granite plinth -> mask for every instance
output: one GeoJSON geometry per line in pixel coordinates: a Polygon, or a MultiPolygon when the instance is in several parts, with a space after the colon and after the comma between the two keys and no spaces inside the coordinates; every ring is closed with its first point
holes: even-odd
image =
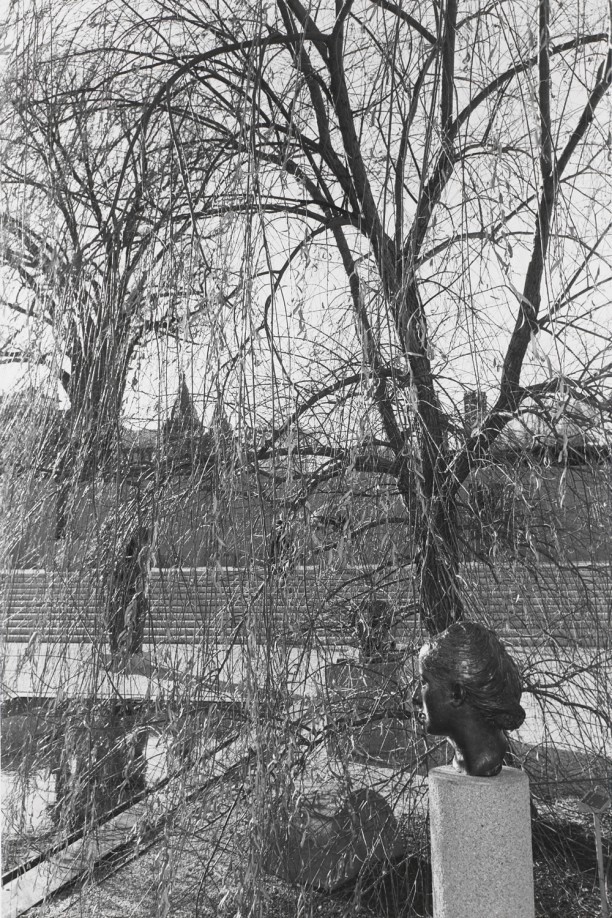
{"type": "Polygon", "coordinates": [[[434,918],[534,918],[533,866],[528,778],[522,771],[504,767],[496,777],[473,777],[459,774],[452,766],[442,766],[429,771],[429,795],[434,918]]]}

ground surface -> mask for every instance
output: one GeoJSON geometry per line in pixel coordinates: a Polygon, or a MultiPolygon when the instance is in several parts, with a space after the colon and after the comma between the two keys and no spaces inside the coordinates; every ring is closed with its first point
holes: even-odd
{"type": "MultiPolygon", "coordinates": [[[[195,918],[232,918],[246,914],[257,897],[248,889],[259,888],[259,918],[368,918],[373,915],[389,917],[431,916],[430,903],[422,893],[427,882],[427,864],[415,856],[391,873],[374,872],[368,876],[360,893],[354,885],[329,895],[293,887],[277,878],[257,871],[257,856],[248,857],[250,841],[256,843],[249,822],[250,811],[243,801],[232,807],[227,788],[220,788],[205,804],[191,805],[148,851],[119,867],[107,865],[78,886],[29,911],[29,918],[195,918]]],[[[593,918],[601,914],[590,817],[577,815],[574,800],[550,807],[541,807],[534,837],[537,918],[593,918]]],[[[422,826],[401,826],[408,846],[414,850],[423,844],[422,826]]],[[[604,836],[607,841],[608,867],[612,834],[612,815],[604,818],[604,836]]]]}

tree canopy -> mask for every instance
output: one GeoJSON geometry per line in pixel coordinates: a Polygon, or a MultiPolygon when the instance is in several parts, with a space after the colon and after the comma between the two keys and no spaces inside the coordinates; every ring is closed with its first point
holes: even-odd
{"type": "Polygon", "coordinates": [[[198,371],[209,376],[238,424],[264,431],[247,458],[257,464],[281,446],[290,454],[305,436],[312,458],[294,493],[298,505],[323,481],[352,469],[392,476],[406,505],[425,617],[433,631],[464,614],[457,574],[456,518],[458,490],[474,468],[485,462],[505,426],[524,411],[543,413],[554,428],[572,399],[603,415],[609,410],[609,257],[610,145],[605,98],[612,79],[606,7],[540,3],[397,4],[388,0],[347,0],[307,7],[299,0],[237,4],[146,1],[70,7],[57,37],[44,29],[50,19],[33,11],[7,82],[13,115],[9,149],[18,151],[3,225],[4,259],[57,328],[57,307],[48,287],[51,274],[69,305],[62,313],[63,358],[74,404],[79,386],[90,392],[118,366],[115,416],[134,349],[147,333],[181,329],[201,342],[198,371]],[[47,213],[45,238],[14,212],[15,185],[47,213]],[[463,399],[484,392],[488,408],[475,426],[465,425],[463,399]],[[98,369],[79,370],[89,347],[98,369]],[[25,103],[18,88],[30,80],[25,103]]]}

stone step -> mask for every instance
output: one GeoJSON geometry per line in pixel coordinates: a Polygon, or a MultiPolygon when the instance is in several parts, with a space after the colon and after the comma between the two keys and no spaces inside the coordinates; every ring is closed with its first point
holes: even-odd
{"type": "MultiPolygon", "coordinates": [[[[543,566],[541,575],[546,591],[538,593],[540,608],[529,608],[530,591],[535,588],[527,576],[517,577],[503,569],[496,580],[486,568],[465,568],[467,587],[508,646],[556,641],[564,646],[576,642],[585,646],[608,640],[612,625],[612,568],[603,565],[598,568],[565,572],[543,566]]],[[[261,592],[263,571],[154,570],[151,582],[152,636],[156,640],[194,640],[207,631],[221,641],[239,624],[249,606],[249,600],[261,592]]],[[[41,638],[91,640],[91,632],[104,633],[105,605],[98,580],[73,574],[60,576],[30,571],[0,572],[0,633],[6,642],[27,641],[38,630],[41,638]]],[[[335,596],[334,602],[350,602],[351,594],[362,589],[358,579],[342,593],[343,577],[324,577],[311,570],[296,570],[284,583],[265,587],[266,621],[273,621],[296,641],[314,622],[319,611],[325,609],[327,592],[335,596]]],[[[317,637],[331,643],[338,640],[340,632],[318,626],[317,637]]],[[[406,580],[395,584],[393,596],[403,598],[400,589],[407,591],[406,580]]],[[[405,638],[412,639],[412,628],[405,638]]]]}

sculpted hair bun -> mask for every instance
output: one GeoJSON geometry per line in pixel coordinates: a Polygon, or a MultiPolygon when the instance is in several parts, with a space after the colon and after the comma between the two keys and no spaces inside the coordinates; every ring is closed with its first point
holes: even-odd
{"type": "Polygon", "coordinates": [[[521,705],[517,703],[510,710],[497,712],[494,718],[495,725],[500,729],[509,731],[518,729],[524,721],[526,715],[525,711],[521,705]]]}

